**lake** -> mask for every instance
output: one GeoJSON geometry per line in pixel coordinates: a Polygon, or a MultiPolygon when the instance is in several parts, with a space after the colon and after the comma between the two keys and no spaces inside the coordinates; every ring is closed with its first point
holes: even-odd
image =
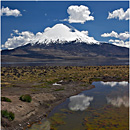
{"type": "Polygon", "coordinates": [[[53,60],[38,62],[1,62],[1,66],[4,67],[9,67],[24,66],[97,66],[112,65],[129,65],[129,59],[125,60],[127,59],[123,60],[111,59],[102,60],[101,58],[100,60],[98,59],[91,59],[87,60],[65,60],[61,61],[53,60]]]}
{"type": "Polygon", "coordinates": [[[34,124],[29,130],[100,130],[128,130],[129,128],[129,121],[128,123],[129,117],[129,83],[125,81],[119,82],[105,82],[101,81],[97,82],[93,82],[92,84],[96,87],[90,90],[84,91],[77,95],[69,97],[65,101],[54,108],[51,112],[46,119],[44,119],[39,123],[34,124]]]}

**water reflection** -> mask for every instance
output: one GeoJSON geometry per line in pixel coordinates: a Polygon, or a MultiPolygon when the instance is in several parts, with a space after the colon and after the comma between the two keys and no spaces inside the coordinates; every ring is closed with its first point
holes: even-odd
{"type": "Polygon", "coordinates": [[[104,83],[106,82],[101,82],[101,84],[108,85],[108,83],[111,88],[112,86],[112,89],[108,94],[106,97],[107,103],[112,105],[116,107],[122,107],[120,106],[129,107],[129,97],[128,92],[129,86],[128,88],[129,83],[125,81],[121,81],[123,82],[108,82],[104,83]]]}
{"type": "Polygon", "coordinates": [[[84,91],[78,95],[72,96],[64,102],[54,108],[48,117],[51,123],[48,123],[48,125],[44,125],[47,123],[45,122],[44,121],[41,127],[37,124],[30,129],[33,130],[49,130],[49,128],[54,130],[86,130],[84,129],[97,130],[103,129],[106,130],[128,130],[129,126],[129,115],[128,111],[129,107],[129,83],[125,81],[119,82],[104,82],[102,81],[98,82],[93,82],[93,84],[96,87],[90,90],[84,91]]]}
{"type": "Polygon", "coordinates": [[[116,107],[121,107],[121,105],[126,106],[124,107],[129,107],[129,101],[128,96],[122,96],[124,97],[111,98],[107,97],[107,102],[111,104],[116,107]]]}
{"type": "Polygon", "coordinates": [[[68,105],[69,109],[73,111],[78,111],[78,110],[82,111],[88,108],[90,104],[90,103],[93,99],[93,97],[86,96],[83,94],[81,95],[72,96],[68,99],[70,99],[70,101],[68,105]]]}
{"type": "Polygon", "coordinates": [[[114,87],[118,85],[119,87],[119,85],[124,86],[128,85],[128,82],[127,81],[115,82],[111,81],[113,82],[105,82],[101,81],[100,83],[103,85],[110,85],[108,86],[114,87]]]}

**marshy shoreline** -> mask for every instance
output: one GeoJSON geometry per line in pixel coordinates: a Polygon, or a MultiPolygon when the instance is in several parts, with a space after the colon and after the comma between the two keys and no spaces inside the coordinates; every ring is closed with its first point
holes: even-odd
{"type": "Polygon", "coordinates": [[[90,84],[94,81],[128,81],[129,67],[130,66],[125,65],[120,66],[111,66],[79,67],[26,67],[3,67],[2,70],[2,86],[1,84],[2,90],[2,97],[8,97],[13,102],[2,102],[2,110],[8,110],[15,113],[15,118],[12,122],[7,119],[2,117],[2,130],[22,130],[26,128],[32,126],[30,125],[41,120],[49,114],[53,109],[56,106],[65,100],[69,97],[73,95],[75,95],[85,90],[88,90],[94,88],[94,86],[90,84]],[[30,103],[20,101],[19,98],[22,94],[30,94],[32,98],[32,102],[30,103]],[[30,79],[27,77],[31,77],[30,79]],[[34,74],[35,71],[35,76],[34,74]]]}

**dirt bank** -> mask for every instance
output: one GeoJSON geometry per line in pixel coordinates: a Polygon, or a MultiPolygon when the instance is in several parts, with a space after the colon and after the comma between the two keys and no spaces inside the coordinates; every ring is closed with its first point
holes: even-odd
{"type": "Polygon", "coordinates": [[[2,127],[2,130],[21,130],[32,123],[38,121],[44,117],[57,105],[65,100],[66,98],[79,93],[84,90],[87,90],[95,87],[92,85],[85,84],[81,82],[71,82],[73,81],[66,82],[62,81],[62,83],[55,84],[51,85],[54,87],[50,87],[49,90],[46,88],[42,88],[39,90],[35,92],[31,92],[30,93],[29,88],[18,87],[14,87],[2,89],[2,96],[8,97],[13,102],[2,102],[1,106],[3,111],[4,110],[10,111],[14,113],[15,113],[15,118],[13,121],[9,121],[5,118],[2,119],[2,125],[5,127],[2,127]],[[20,100],[19,99],[19,95],[24,92],[25,92],[31,95],[32,97],[32,101],[31,103],[23,102],[20,100]],[[16,90],[17,88],[17,92],[16,90]],[[62,88],[64,89],[61,89],[62,88]]]}

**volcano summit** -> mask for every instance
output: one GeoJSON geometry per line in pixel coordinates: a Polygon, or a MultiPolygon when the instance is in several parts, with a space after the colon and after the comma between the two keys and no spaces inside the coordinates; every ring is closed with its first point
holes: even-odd
{"type": "Polygon", "coordinates": [[[93,64],[95,62],[101,61],[108,62],[110,61],[113,62],[118,61],[122,63],[125,61],[128,62],[128,51],[129,49],[124,47],[120,47],[112,44],[106,43],[101,43],[96,40],[92,37],[89,37],[87,31],[79,31],[76,29],[68,25],[61,24],[57,24],[51,28],[49,27],[46,28],[43,33],[39,32],[35,35],[33,33],[26,31],[21,33],[16,30],[15,31],[16,34],[20,36],[16,37],[15,37],[8,39],[4,46],[7,48],[14,48],[10,50],[3,50],[2,53],[2,61],[5,62],[40,62],[53,60],[57,62],[65,61],[73,62],[71,61],[79,62],[84,61],[91,64],[91,60],[93,60],[93,64]]]}

